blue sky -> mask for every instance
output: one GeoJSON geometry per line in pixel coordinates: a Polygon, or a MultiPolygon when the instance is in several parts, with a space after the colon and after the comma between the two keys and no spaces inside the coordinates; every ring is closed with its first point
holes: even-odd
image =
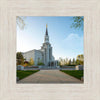
{"type": "Polygon", "coordinates": [[[34,49],[40,49],[44,41],[44,37],[46,29],[46,24],[48,24],[48,30],[49,40],[53,48],[53,54],[56,59],[59,59],[59,57],[66,58],[77,58],[75,57],[79,54],[83,54],[83,36],[84,34],[82,29],[75,29],[70,27],[73,22],[73,16],[71,17],[26,17],[25,20],[26,25],[24,29],[25,30],[21,30],[18,26],[17,29],[17,52],[25,52],[34,49]]]}

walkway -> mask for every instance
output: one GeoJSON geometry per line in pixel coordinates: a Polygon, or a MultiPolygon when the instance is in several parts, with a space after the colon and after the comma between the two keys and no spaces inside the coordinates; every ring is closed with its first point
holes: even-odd
{"type": "Polygon", "coordinates": [[[25,78],[17,82],[20,83],[84,83],[78,79],[77,79],[73,77],[58,70],[40,70],[40,71],[25,78]]]}

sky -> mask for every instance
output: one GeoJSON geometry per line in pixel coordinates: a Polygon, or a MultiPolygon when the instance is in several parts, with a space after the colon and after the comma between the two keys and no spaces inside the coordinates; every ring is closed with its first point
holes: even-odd
{"type": "Polygon", "coordinates": [[[30,50],[37,49],[37,50],[41,48],[41,47],[44,42],[44,38],[46,30],[46,24],[48,25],[48,29],[49,41],[50,42],[52,47],[53,47],[53,56],[56,58],[54,59],[59,59],[60,57],[64,59],[65,58],[70,58],[68,59],[76,58],[77,55],[82,54],[84,53],[83,49],[83,38],[84,34],[83,30],[81,28],[79,29],[71,28],[71,26],[73,22],[73,16],[59,17],[35,17],[29,16],[31,17],[25,17],[24,22],[25,20],[25,27],[22,31],[17,24],[17,52],[25,52],[30,50]]]}

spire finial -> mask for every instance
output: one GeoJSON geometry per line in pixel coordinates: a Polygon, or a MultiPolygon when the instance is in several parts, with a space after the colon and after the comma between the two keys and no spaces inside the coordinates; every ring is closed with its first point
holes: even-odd
{"type": "Polygon", "coordinates": [[[46,29],[48,27],[47,23],[46,25],[46,29]]]}
{"type": "Polygon", "coordinates": [[[48,30],[48,27],[46,23],[46,28],[45,39],[45,43],[49,42],[48,30]]]}
{"type": "Polygon", "coordinates": [[[48,25],[46,23],[46,35],[48,35],[48,30],[47,29],[48,25]]]}

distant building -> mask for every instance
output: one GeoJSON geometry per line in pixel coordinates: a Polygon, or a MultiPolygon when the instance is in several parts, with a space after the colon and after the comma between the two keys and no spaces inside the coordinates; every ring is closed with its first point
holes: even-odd
{"type": "Polygon", "coordinates": [[[40,50],[36,50],[36,49],[29,51],[28,51],[24,53],[23,54],[23,55],[26,60],[26,61],[30,61],[30,58],[33,58],[34,62],[35,65],[39,65],[37,64],[42,63],[46,66],[57,66],[58,61],[56,60],[55,59],[52,54],[52,47],[49,41],[49,38],[47,26],[46,24],[46,31],[44,39],[44,41],[43,45],[42,45],[40,50]]]}

